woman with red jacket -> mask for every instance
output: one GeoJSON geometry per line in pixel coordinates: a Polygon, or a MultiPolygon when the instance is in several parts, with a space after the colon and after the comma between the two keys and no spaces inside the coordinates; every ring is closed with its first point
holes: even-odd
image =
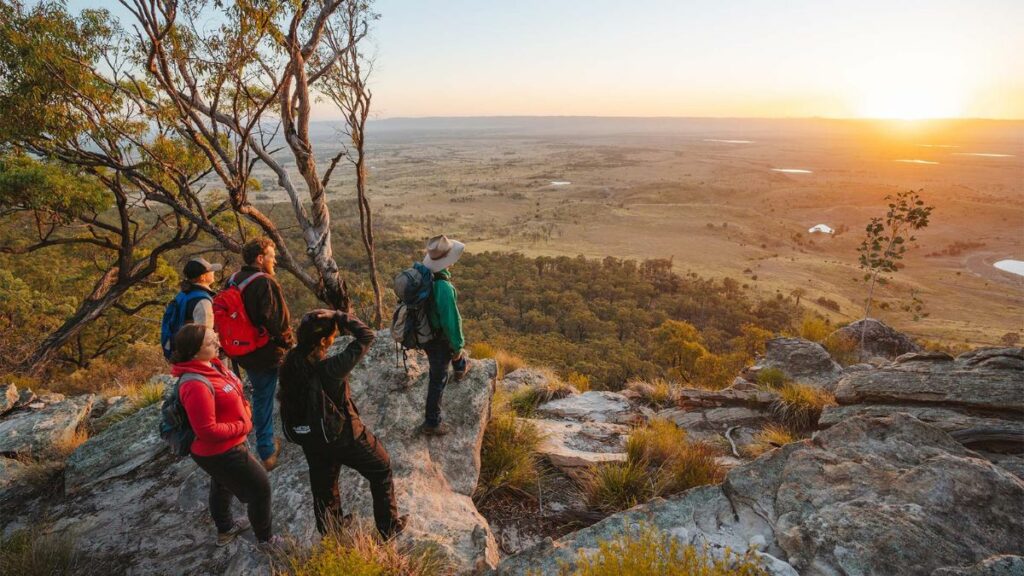
{"type": "Polygon", "coordinates": [[[260,549],[270,550],[281,542],[281,537],[272,535],[271,490],[266,472],[260,463],[248,450],[245,437],[253,429],[251,408],[243,393],[242,383],[233,372],[223,365],[218,357],[218,336],[214,330],[198,324],[185,324],[175,336],[172,374],[177,377],[191,375],[180,384],[179,396],[195,436],[191,449],[193,461],[211,476],[209,499],[210,512],[218,531],[217,546],[229,544],[240,533],[252,526],[260,549]],[[248,519],[234,519],[231,515],[232,495],[248,505],[248,519]]]}

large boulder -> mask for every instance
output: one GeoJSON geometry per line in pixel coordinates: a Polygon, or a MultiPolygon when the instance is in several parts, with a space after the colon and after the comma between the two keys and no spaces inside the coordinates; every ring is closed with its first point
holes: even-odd
{"type": "MultiPolygon", "coordinates": [[[[56,518],[52,531],[73,533],[84,557],[116,562],[129,574],[270,574],[266,557],[255,550],[251,532],[222,549],[214,546],[215,532],[206,506],[209,478],[189,458],[175,458],[160,446],[157,430],[158,407],[142,410],[84,443],[70,459],[68,495],[61,500],[23,502],[0,513],[0,532],[31,517],[56,518]]],[[[388,335],[382,332],[367,357],[351,375],[353,396],[363,418],[391,453],[400,513],[409,515],[409,524],[400,541],[412,545],[429,545],[448,558],[460,574],[492,567],[497,561],[497,548],[486,520],[478,513],[471,499],[479,475],[479,451],[493,390],[496,367],[492,361],[476,362],[465,379],[448,385],[443,404],[445,419],[454,429],[445,437],[423,437],[415,432],[422,419],[427,383],[426,358],[420,354],[410,355],[408,374],[396,363],[388,335]]],[[[304,546],[317,541],[306,461],[300,448],[289,444],[284,446],[278,467],[271,474],[275,532],[289,536],[304,546]]],[[[366,482],[351,470],[343,469],[340,481],[344,511],[371,517],[371,500],[366,482]]],[[[236,503],[236,515],[243,512],[236,503]]]]}
{"type": "Polygon", "coordinates": [[[842,422],[808,440],[784,446],[729,472],[723,485],[696,488],[667,501],[659,499],[612,516],[588,528],[504,559],[498,568],[498,574],[556,573],[561,565],[572,566],[580,551],[589,551],[639,524],[648,523],[683,542],[707,547],[713,553],[726,547],[741,552],[755,546],[773,573],[815,575],[859,574],[886,575],[928,575],[940,568],[969,566],[999,554],[1020,554],[1024,549],[1024,481],[970,452],[943,431],[903,413],[881,418],[855,417],[842,422]]]}
{"type": "Polygon", "coordinates": [[[549,460],[553,465],[570,474],[596,464],[625,460],[625,443],[631,429],[627,426],[602,422],[580,422],[569,420],[524,419],[520,422],[534,425],[543,437],[538,448],[538,453],[549,460]]]}
{"type": "Polygon", "coordinates": [[[868,318],[855,321],[833,332],[828,338],[841,338],[856,343],[856,347],[862,358],[880,357],[892,359],[904,354],[922,351],[921,347],[908,336],[894,329],[877,319],[868,318]]]}
{"type": "Polygon", "coordinates": [[[71,441],[79,427],[89,415],[95,396],[88,394],[65,400],[52,397],[55,403],[45,404],[36,410],[16,411],[0,420],[0,454],[9,454],[44,455],[55,447],[71,441]]]}
{"type": "Polygon", "coordinates": [[[775,338],[767,341],[765,355],[760,358],[754,369],[775,368],[780,370],[792,379],[807,384],[815,384],[830,390],[843,373],[842,367],[832,359],[829,353],[820,344],[799,338],[775,338]]]}

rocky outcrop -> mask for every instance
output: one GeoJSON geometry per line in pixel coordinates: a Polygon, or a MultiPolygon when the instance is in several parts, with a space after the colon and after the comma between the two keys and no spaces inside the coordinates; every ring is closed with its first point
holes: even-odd
{"type": "Polygon", "coordinates": [[[935,570],[969,566],[1000,554],[1021,554],[1024,549],[1024,481],[968,451],[944,431],[903,413],[880,418],[860,416],[842,422],[808,440],[784,446],[729,472],[723,485],[696,488],[668,501],[659,499],[608,518],[552,543],[542,544],[501,561],[498,574],[557,573],[559,565],[573,565],[579,551],[588,551],[641,523],[651,524],[682,542],[708,546],[711,551],[757,549],[773,574],[832,575],[836,574],[931,575],[935,570]]]}
{"type": "Polygon", "coordinates": [[[930,576],[1024,576],[1024,557],[1009,555],[1000,555],[989,558],[969,567],[951,567],[938,569],[930,576]]]}
{"type": "Polygon", "coordinates": [[[498,386],[503,390],[509,392],[514,392],[524,388],[533,387],[542,388],[546,387],[551,383],[552,375],[551,371],[526,367],[522,367],[505,375],[502,379],[498,381],[498,386]]]}
{"type": "Polygon", "coordinates": [[[906,353],[921,352],[921,348],[908,336],[895,330],[879,320],[869,318],[856,321],[833,332],[828,338],[840,338],[856,343],[856,348],[862,358],[881,357],[891,360],[906,353]]]}
{"type": "MultiPolygon", "coordinates": [[[[171,457],[157,438],[158,406],[153,406],[117,423],[80,446],[68,463],[66,497],[55,502],[45,499],[6,504],[0,514],[0,528],[4,531],[45,515],[57,519],[51,531],[73,533],[83,556],[115,562],[130,574],[269,574],[267,558],[255,550],[251,533],[223,548],[214,547],[215,530],[205,509],[209,479],[191,460],[171,457]]],[[[400,538],[403,543],[431,546],[449,559],[461,574],[491,567],[498,561],[497,548],[487,522],[477,511],[470,497],[476,486],[479,472],[479,451],[491,399],[496,368],[492,360],[475,362],[467,378],[447,386],[443,407],[452,433],[443,437],[422,437],[415,430],[422,420],[427,380],[426,358],[420,354],[409,355],[408,374],[396,361],[389,337],[383,332],[366,358],[351,376],[353,396],[364,420],[390,451],[401,514],[409,514],[409,526],[400,538]]],[[[316,539],[307,467],[300,448],[286,444],[278,467],[271,474],[275,531],[308,545],[316,539]]],[[[340,479],[344,511],[370,517],[371,499],[364,479],[345,468],[340,479]]]]}
{"type": "Polygon", "coordinates": [[[630,431],[628,426],[602,422],[579,422],[568,420],[524,419],[520,422],[534,425],[542,436],[537,452],[555,466],[568,473],[572,474],[593,465],[608,462],[625,460],[625,443],[630,431]]]}
{"type": "Polygon", "coordinates": [[[767,341],[765,354],[750,371],[755,372],[765,368],[775,368],[780,370],[793,380],[807,384],[815,384],[830,390],[834,389],[834,384],[843,374],[843,368],[832,359],[829,353],[820,344],[798,338],[776,338],[767,341]]]}
{"type": "Polygon", "coordinates": [[[825,409],[819,422],[821,426],[829,426],[856,415],[882,415],[902,412],[911,414],[946,431],[970,448],[1024,454],[1024,348],[990,348],[972,351],[954,359],[945,354],[913,353],[901,356],[893,363],[881,369],[850,373],[841,380],[836,389],[835,397],[839,405],[825,409]]]}
{"type": "Polygon", "coordinates": [[[64,397],[59,395],[50,395],[31,402],[25,408],[7,415],[0,422],[0,454],[13,455],[39,455],[47,453],[55,447],[70,441],[89,414],[95,398],[93,395],[83,395],[64,401],[64,397]]]}
{"type": "Polygon", "coordinates": [[[576,394],[542,404],[537,408],[537,414],[543,417],[584,422],[598,422],[624,424],[628,425],[636,423],[643,419],[639,411],[626,397],[619,393],[604,391],[590,391],[580,394],[576,394]]]}

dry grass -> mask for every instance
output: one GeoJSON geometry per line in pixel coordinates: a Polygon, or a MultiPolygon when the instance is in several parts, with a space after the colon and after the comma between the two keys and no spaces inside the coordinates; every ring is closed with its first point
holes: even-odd
{"type": "Polygon", "coordinates": [[[526,365],[526,361],[519,356],[497,348],[487,343],[482,342],[470,344],[467,349],[471,358],[480,359],[494,359],[497,366],[497,378],[501,379],[507,374],[512,372],[526,365]]]}
{"type": "Polygon", "coordinates": [[[687,435],[685,430],[677,426],[671,421],[657,419],[652,421],[646,426],[634,429],[626,443],[626,453],[629,460],[659,467],[678,455],[680,451],[687,443],[687,435]]]}
{"type": "Polygon", "coordinates": [[[164,396],[164,387],[162,383],[147,383],[136,390],[131,396],[134,410],[137,411],[151,405],[162,401],[164,396]]]}
{"type": "Polygon", "coordinates": [[[624,462],[616,462],[593,466],[585,472],[582,478],[581,487],[589,506],[593,508],[609,514],[624,510],[649,500],[659,494],[660,486],[656,476],[652,475],[644,463],[631,460],[624,462]]]}
{"type": "Polygon", "coordinates": [[[597,553],[590,553],[580,550],[574,566],[564,565],[560,571],[561,576],[764,576],[769,574],[751,550],[741,556],[728,550],[718,559],[707,548],[699,549],[692,545],[684,545],[670,535],[644,523],[636,530],[627,528],[615,539],[599,542],[597,553]]]}
{"type": "Polygon", "coordinates": [[[479,343],[474,343],[467,346],[466,348],[472,358],[479,359],[484,359],[493,358],[496,351],[494,347],[487,343],[481,342],[479,343]]]}
{"type": "Polygon", "coordinates": [[[754,435],[753,442],[743,447],[742,452],[750,457],[755,458],[776,448],[799,440],[800,438],[788,429],[778,424],[768,424],[762,428],[759,432],[754,435]]]}
{"type": "Polygon", "coordinates": [[[89,430],[84,426],[80,426],[72,434],[65,438],[60,439],[51,446],[50,455],[56,459],[62,461],[68,457],[82,444],[89,439],[89,430]]]}
{"type": "Polygon", "coordinates": [[[794,383],[787,383],[778,392],[778,396],[771,405],[772,416],[779,423],[795,433],[812,429],[816,426],[824,407],[836,404],[835,398],[829,392],[816,386],[794,383]]]}
{"type": "Polygon", "coordinates": [[[591,381],[589,376],[574,371],[570,371],[567,377],[567,383],[578,391],[583,392],[589,391],[591,388],[591,381]]]}
{"type": "Polygon", "coordinates": [[[509,491],[532,494],[536,486],[539,456],[537,452],[542,436],[538,429],[533,424],[519,419],[502,398],[496,398],[492,414],[485,429],[481,447],[481,467],[479,479],[474,499],[479,503],[496,494],[509,491]]]}
{"type": "Polygon", "coordinates": [[[848,366],[859,362],[858,347],[858,343],[855,338],[840,334],[836,334],[828,337],[822,342],[823,347],[825,348],[836,362],[843,366],[848,366]]]}
{"type": "Polygon", "coordinates": [[[680,397],[680,386],[674,382],[659,378],[651,380],[631,380],[626,384],[626,388],[634,392],[638,395],[640,401],[650,406],[657,408],[662,408],[676,405],[680,397]]]}
{"type": "Polygon", "coordinates": [[[0,533],[0,574],[24,576],[60,576],[80,573],[81,568],[79,558],[74,549],[75,543],[71,536],[46,534],[39,526],[17,531],[5,537],[0,533]]]}
{"type": "Polygon", "coordinates": [[[782,388],[789,380],[785,373],[781,369],[770,367],[759,370],[756,377],[758,385],[773,390],[777,390],[782,388]]]}
{"type": "Polygon", "coordinates": [[[803,339],[818,343],[823,342],[828,336],[832,332],[833,328],[826,319],[815,315],[808,315],[804,317],[799,329],[799,336],[803,339]]]}
{"type": "Polygon", "coordinates": [[[305,552],[297,548],[290,549],[277,563],[282,565],[274,573],[295,576],[441,576],[454,573],[454,568],[438,548],[430,545],[408,546],[399,546],[395,540],[382,541],[371,523],[363,520],[357,520],[345,527],[331,530],[312,550],[305,552]]]}
{"type": "Polygon", "coordinates": [[[530,417],[539,406],[549,401],[567,397],[578,392],[575,388],[561,380],[554,372],[546,369],[541,369],[545,382],[544,384],[536,384],[522,388],[514,392],[509,400],[508,404],[515,413],[521,416],[530,417]]]}

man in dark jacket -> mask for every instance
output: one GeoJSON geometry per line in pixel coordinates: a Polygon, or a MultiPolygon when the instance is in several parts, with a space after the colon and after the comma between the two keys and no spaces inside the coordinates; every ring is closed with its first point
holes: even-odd
{"type": "Polygon", "coordinates": [[[274,244],[269,238],[264,237],[249,241],[243,246],[242,255],[245,264],[227,283],[241,284],[252,275],[260,275],[246,286],[241,295],[247,315],[255,327],[265,329],[269,337],[267,344],[243,356],[234,359],[245,371],[252,388],[253,423],[257,441],[257,451],[265,468],[269,471],[276,467],[281,441],[274,437],[273,424],[274,398],[278,380],[278,370],[287,351],[294,343],[290,322],[290,315],[280,286],[274,277],[276,261],[276,252],[274,244]]]}

